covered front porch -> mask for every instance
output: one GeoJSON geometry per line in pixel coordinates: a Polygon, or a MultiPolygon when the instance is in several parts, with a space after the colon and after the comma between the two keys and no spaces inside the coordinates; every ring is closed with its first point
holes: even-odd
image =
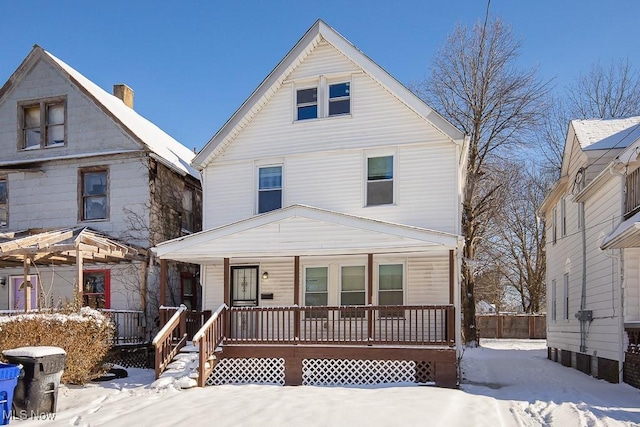
{"type": "Polygon", "coordinates": [[[282,384],[308,384],[310,376],[336,382],[326,375],[337,368],[328,364],[346,364],[347,377],[380,382],[370,373],[385,371],[393,378],[453,387],[457,381],[456,358],[459,344],[458,263],[459,237],[451,234],[348,215],[305,206],[293,206],[161,244],[155,249],[164,272],[167,259],[201,264],[204,309],[215,311],[194,335],[187,334],[188,312],[177,310],[154,341],[157,349],[156,369],[159,375],[188,339],[199,347],[198,385],[224,382],[214,370],[216,366],[248,359],[272,360],[269,370],[281,371],[272,364],[282,364],[282,384]],[[405,376],[394,377],[398,372],[405,372],[405,376]],[[403,367],[388,367],[400,363],[403,367]]]}

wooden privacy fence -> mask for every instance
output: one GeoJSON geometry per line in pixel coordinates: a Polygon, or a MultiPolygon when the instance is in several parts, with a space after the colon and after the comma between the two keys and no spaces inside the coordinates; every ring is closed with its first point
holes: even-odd
{"type": "Polygon", "coordinates": [[[479,338],[504,338],[537,339],[546,339],[546,315],[476,315],[476,325],[479,338]]]}

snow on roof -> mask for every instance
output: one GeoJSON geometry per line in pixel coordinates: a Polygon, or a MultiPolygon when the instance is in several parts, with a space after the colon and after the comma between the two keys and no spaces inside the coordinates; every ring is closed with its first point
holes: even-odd
{"type": "Polygon", "coordinates": [[[164,161],[166,165],[180,173],[192,175],[195,179],[200,179],[199,173],[190,165],[195,155],[191,150],[177,141],[154,124],[123,103],[120,99],[104,90],[70,66],[47,51],[43,51],[56,63],[121,122],[153,152],[159,156],[159,161],[164,161]]]}
{"type": "Polygon", "coordinates": [[[635,116],[622,119],[602,119],[580,120],[572,120],[571,122],[581,147],[584,150],[603,150],[615,148],[624,148],[636,140],[640,135],[640,116],[635,116]]]}
{"type": "Polygon", "coordinates": [[[57,347],[49,346],[32,346],[30,347],[22,347],[3,351],[3,355],[8,356],[14,356],[19,357],[19,356],[35,358],[51,355],[66,354],[65,350],[61,348],[57,347]]]}

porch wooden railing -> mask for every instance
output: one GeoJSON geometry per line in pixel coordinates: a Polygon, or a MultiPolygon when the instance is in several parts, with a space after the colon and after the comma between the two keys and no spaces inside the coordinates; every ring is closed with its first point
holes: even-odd
{"type": "Polygon", "coordinates": [[[149,343],[144,324],[144,315],[143,311],[129,310],[103,309],[97,309],[110,318],[115,327],[115,331],[112,343],[114,345],[149,343]]]}
{"type": "MultiPolygon", "coordinates": [[[[211,310],[199,311],[192,311],[186,310],[185,315],[186,331],[188,340],[192,340],[193,336],[210,317],[211,315],[211,310]]],[[[160,327],[164,326],[170,318],[178,309],[178,307],[162,307],[159,314],[160,320],[160,327]]]]}
{"type": "Polygon", "coordinates": [[[156,379],[158,378],[181,349],[187,343],[186,320],[186,314],[187,310],[186,306],[182,305],[177,308],[160,307],[160,315],[161,319],[170,312],[174,313],[165,323],[152,342],[155,347],[155,371],[156,379]]]}
{"type": "Polygon", "coordinates": [[[194,334],[193,339],[193,345],[199,345],[199,359],[198,386],[205,387],[207,379],[215,367],[215,358],[214,354],[224,339],[224,335],[226,328],[226,314],[227,306],[223,303],[210,317],[203,325],[201,329],[194,334]]]}
{"type": "Polygon", "coordinates": [[[312,307],[233,307],[228,310],[228,323],[225,343],[234,344],[294,344],[395,345],[442,345],[451,346],[455,345],[454,330],[454,305],[379,306],[366,306],[312,307]]]}

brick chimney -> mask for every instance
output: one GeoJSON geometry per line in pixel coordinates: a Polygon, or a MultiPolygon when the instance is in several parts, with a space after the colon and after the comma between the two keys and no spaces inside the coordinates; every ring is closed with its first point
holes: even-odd
{"type": "Polygon", "coordinates": [[[122,100],[124,104],[133,109],[134,95],[134,91],[130,87],[125,84],[115,84],[113,87],[113,95],[117,97],[122,100]]]}

